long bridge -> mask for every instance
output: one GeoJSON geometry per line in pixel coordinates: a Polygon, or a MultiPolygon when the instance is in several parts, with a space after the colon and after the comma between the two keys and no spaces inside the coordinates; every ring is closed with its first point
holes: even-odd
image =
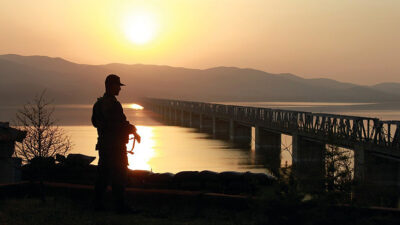
{"type": "Polygon", "coordinates": [[[231,141],[244,143],[252,141],[252,129],[255,129],[255,141],[256,149],[261,149],[277,159],[276,166],[280,167],[281,135],[284,134],[292,136],[292,146],[293,168],[299,177],[303,177],[305,181],[315,187],[316,183],[308,181],[307,177],[322,177],[325,173],[325,165],[324,161],[326,144],[347,148],[354,151],[354,177],[359,182],[372,184],[381,183],[397,187],[400,193],[400,121],[383,121],[376,118],[319,113],[243,106],[198,102],[163,99],[147,98],[142,104],[147,108],[161,115],[165,120],[172,121],[178,125],[192,127],[212,133],[214,137],[228,137],[231,141]]]}

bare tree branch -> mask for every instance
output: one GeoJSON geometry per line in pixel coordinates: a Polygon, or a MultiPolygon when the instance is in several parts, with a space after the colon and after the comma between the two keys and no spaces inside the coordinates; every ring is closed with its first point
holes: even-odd
{"type": "Polygon", "coordinates": [[[53,157],[57,154],[64,155],[71,150],[72,145],[70,137],[65,134],[64,130],[56,125],[56,121],[53,117],[54,107],[51,106],[52,101],[47,100],[45,97],[45,90],[40,93],[41,94],[35,96],[33,100],[24,105],[22,109],[18,110],[16,117],[16,126],[22,130],[27,131],[27,135],[22,143],[17,144],[15,153],[17,157],[21,157],[25,163],[36,157],[53,157]]]}

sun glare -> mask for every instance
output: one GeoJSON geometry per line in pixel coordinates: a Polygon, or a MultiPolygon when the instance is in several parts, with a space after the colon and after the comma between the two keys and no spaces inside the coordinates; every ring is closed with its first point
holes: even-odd
{"type": "Polygon", "coordinates": [[[142,45],[143,44],[147,43],[153,39],[155,35],[156,31],[156,24],[154,19],[151,14],[141,12],[143,13],[136,13],[129,16],[125,18],[124,25],[124,30],[126,35],[129,40],[136,44],[142,45]]]}
{"type": "MultiPolygon", "coordinates": [[[[140,144],[136,143],[134,148],[133,150],[134,154],[128,154],[129,169],[134,170],[150,170],[152,169],[150,163],[150,161],[156,154],[154,149],[155,143],[153,139],[153,129],[152,127],[142,126],[137,126],[138,132],[141,135],[142,139],[140,144]]],[[[131,150],[133,145],[133,140],[130,140],[128,144],[126,145],[127,149],[127,150],[131,150]]],[[[130,138],[133,138],[133,135],[130,135],[130,138]]]]}
{"type": "Polygon", "coordinates": [[[131,104],[128,106],[132,109],[138,110],[142,110],[144,107],[140,105],[136,104],[131,104]]]}

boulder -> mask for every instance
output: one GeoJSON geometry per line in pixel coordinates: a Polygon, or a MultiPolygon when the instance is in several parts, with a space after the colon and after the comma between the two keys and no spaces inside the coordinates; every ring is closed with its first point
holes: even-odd
{"type": "Polygon", "coordinates": [[[212,171],[204,170],[199,173],[199,178],[202,183],[202,186],[204,190],[206,190],[214,192],[218,192],[221,188],[221,182],[220,182],[218,177],[218,173],[212,171]]]}
{"type": "Polygon", "coordinates": [[[69,165],[80,166],[89,166],[91,162],[93,162],[94,161],[96,157],[84,155],[82,154],[69,154],[65,160],[65,164],[69,165]]]}
{"type": "Polygon", "coordinates": [[[222,172],[218,174],[218,178],[222,181],[224,182],[228,182],[241,181],[241,180],[243,173],[239,172],[231,171],[225,171],[227,172],[222,172]]]}
{"type": "Polygon", "coordinates": [[[128,185],[132,187],[142,187],[146,185],[152,172],[145,170],[129,170],[128,173],[128,185]]]}
{"type": "Polygon", "coordinates": [[[201,182],[199,178],[199,172],[197,171],[183,171],[176,174],[175,175],[173,179],[173,182],[176,187],[189,190],[197,190],[201,189],[201,182]]]}
{"type": "Polygon", "coordinates": [[[34,157],[29,161],[29,165],[34,168],[50,168],[54,167],[55,163],[55,161],[53,157],[34,157]]]}
{"type": "Polygon", "coordinates": [[[270,175],[269,175],[262,173],[252,173],[253,179],[255,179],[258,185],[266,185],[270,184],[278,179],[276,179],[276,178],[270,175]]]}
{"type": "Polygon", "coordinates": [[[151,174],[153,173],[147,170],[130,170],[129,172],[129,176],[130,176],[140,179],[144,179],[146,178],[151,174]]]}
{"type": "Polygon", "coordinates": [[[199,176],[199,172],[197,171],[183,171],[176,174],[175,173],[174,180],[176,182],[181,182],[194,181],[198,180],[199,176]]]}
{"type": "Polygon", "coordinates": [[[170,187],[170,185],[173,179],[174,175],[175,174],[169,173],[152,173],[154,174],[150,174],[147,180],[147,185],[158,188],[166,188],[170,187]]]}
{"type": "Polygon", "coordinates": [[[65,156],[60,154],[56,154],[55,159],[57,162],[61,163],[65,163],[66,159],[66,157],[65,156]]]}
{"type": "Polygon", "coordinates": [[[218,181],[218,173],[212,171],[204,170],[199,173],[199,178],[204,182],[214,181],[218,181]]]}
{"type": "Polygon", "coordinates": [[[242,177],[243,173],[239,172],[229,171],[225,171],[227,172],[223,172],[219,173],[219,176],[218,176],[221,181],[223,189],[222,191],[225,193],[232,194],[237,194],[243,192],[245,192],[247,184],[244,183],[242,177]]]}

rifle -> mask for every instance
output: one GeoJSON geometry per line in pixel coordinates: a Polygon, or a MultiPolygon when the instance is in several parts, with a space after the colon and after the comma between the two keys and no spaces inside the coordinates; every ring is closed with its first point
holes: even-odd
{"type": "Polygon", "coordinates": [[[127,150],[127,154],[128,153],[133,155],[134,154],[133,149],[134,149],[136,140],[137,140],[139,144],[141,141],[141,137],[136,131],[136,130],[131,133],[132,135],[133,133],[133,137],[129,137],[129,140],[133,140],[133,142],[132,146],[130,150],[127,150]]]}

